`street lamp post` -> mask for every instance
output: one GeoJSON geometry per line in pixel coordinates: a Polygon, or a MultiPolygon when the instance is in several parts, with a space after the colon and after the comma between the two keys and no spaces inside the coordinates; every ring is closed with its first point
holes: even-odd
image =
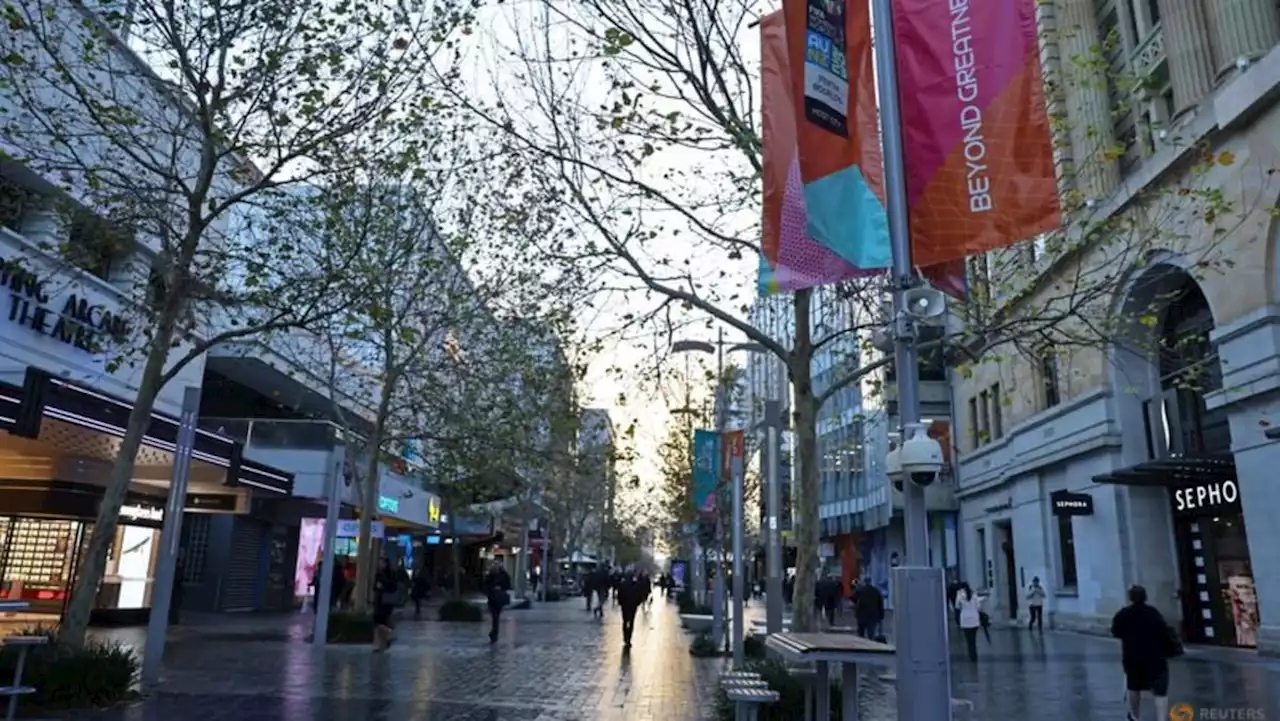
{"type": "MultiPolygon", "coordinates": [[[[923,488],[908,480],[903,483],[906,565],[894,571],[895,636],[898,688],[911,691],[897,694],[898,718],[902,721],[945,721],[952,718],[944,583],[941,569],[929,568],[928,549],[928,520],[923,488]]],[[[917,283],[911,253],[902,118],[896,63],[892,0],[873,0],[872,15],[875,61],[882,133],[887,218],[892,252],[891,285],[893,293],[895,360],[900,421],[904,429],[919,423],[918,370],[914,321],[908,312],[906,295],[917,283]]]]}
{"type": "MultiPolygon", "coordinates": [[[[742,472],[731,472],[732,490],[732,573],[733,593],[732,646],[734,665],[741,668],[745,661],[743,644],[744,632],[743,603],[745,590],[743,572],[744,538],[744,493],[742,472]]],[[[698,341],[676,341],[671,348],[672,352],[692,352],[713,353],[717,356],[716,411],[715,431],[719,434],[724,434],[728,413],[728,397],[723,376],[725,353],[738,351],[768,353],[767,349],[757,343],[740,343],[726,347],[722,328],[715,344],[698,341]]],[[[722,563],[718,555],[715,567],[715,604],[713,610],[713,637],[723,638],[725,594],[722,563]]],[[[723,548],[723,530],[719,512],[716,518],[716,545],[718,551],[723,548]]]]}

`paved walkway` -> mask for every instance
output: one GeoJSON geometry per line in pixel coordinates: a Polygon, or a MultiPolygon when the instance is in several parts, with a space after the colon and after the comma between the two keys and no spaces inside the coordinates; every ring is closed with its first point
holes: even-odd
{"type": "MultiPolygon", "coordinates": [[[[500,643],[490,647],[482,625],[403,621],[398,643],[386,654],[371,654],[367,647],[331,647],[321,651],[299,641],[306,633],[309,616],[194,618],[170,637],[162,690],[130,708],[71,715],[75,721],[394,721],[703,721],[711,717],[712,692],[720,661],[691,658],[673,606],[659,603],[638,621],[633,651],[622,654],[618,613],[609,613],[603,623],[591,620],[578,602],[570,601],[507,614],[500,643]]],[[[1118,647],[1112,640],[1061,633],[1032,634],[1024,630],[995,629],[991,645],[980,639],[980,661],[969,665],[958,646],[953,647],[953,695],[973,702],[972,719],[1043,719],[1047,721],[1124,718],[1118,647]]],[[[1245,653],[1195,651],[1173,663],[1171,700],[1200,708],[1263,709],[1265,718],[1280,718],[1280,664],[1245,653]]],[[[882,671],[866,669],[860,702],[863,720],[895,719],[895,689],[877,678],[882,671]]]]}

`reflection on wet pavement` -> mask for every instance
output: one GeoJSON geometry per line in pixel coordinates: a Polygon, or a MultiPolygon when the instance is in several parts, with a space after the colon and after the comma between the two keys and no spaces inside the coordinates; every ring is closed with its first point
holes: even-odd
{"type": "MultiPolygon", "coordinates": [[[[500,643],[490,647],[482,626],[406,621],[400,624],[400,641],[386,654],[371,654],[367,647],[332,647],[320,651],[296,640],[303,636],[310,617],[302,616],[176,628],[168,648],[162,690],[130,708],[73,714],[74,721],[334,721],[352,719],[372,721],[700,721],[711,717],[712,691],[721,661],[690,658],[674,607],[659,603],[638,620],[634,650],[624,655],[617,612],[595,622],[573,601],[507,614],[500,643]]],[[[980,661],[969,665],[958,645],[953,647],[953,696],[973,702],[973,719],[1100,719],[1124,717],[1118,646],[1110,639],[996,628],[991,646],[980,640],[980,661]]],[[[1261,709],[1271,718],[1280,718],[1280,665],[1248,655],[1193,652],[1172,664],[1171,700],[1199,707],[1261,709]]],[[[895,688],[878,678],[881,671],[866,669],[859,703],[863,719],[895,719],[895,688]]]]}

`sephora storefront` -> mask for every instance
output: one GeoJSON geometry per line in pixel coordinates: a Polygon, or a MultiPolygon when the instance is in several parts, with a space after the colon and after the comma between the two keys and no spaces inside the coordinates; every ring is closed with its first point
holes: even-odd
{"type": "Polygon", "coordinates": [[[1248,647],[1256,646],[1259,615],[1246,532],[1237,484],[1234,478],[1228,477],[1174,490],[1172,494],[1177,555],[1183,582],[1181,592],[1185,619],[1184,630],[1191,641],[1248,647]]]}

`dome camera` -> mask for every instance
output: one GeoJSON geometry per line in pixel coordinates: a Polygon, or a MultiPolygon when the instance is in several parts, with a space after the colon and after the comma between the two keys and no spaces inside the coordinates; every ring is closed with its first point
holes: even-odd
{"type": "Polygon", "coordinates": [[[902,445],[900,460],[901,475],[920,487],[928,486],[935,482],[942,468],[943,456],[940,443],[927,435],[924,424],[912,424],[908,429],[910,436],[902,445]]]}
{"type": "Polygon", "coordinates": [[[886,472],[894,488],[901,491],[904,478],[904,472],[902,462],[902,452],[897,434],[890,434],[890,440],[894,447],[886,454],[886,472]]]}

